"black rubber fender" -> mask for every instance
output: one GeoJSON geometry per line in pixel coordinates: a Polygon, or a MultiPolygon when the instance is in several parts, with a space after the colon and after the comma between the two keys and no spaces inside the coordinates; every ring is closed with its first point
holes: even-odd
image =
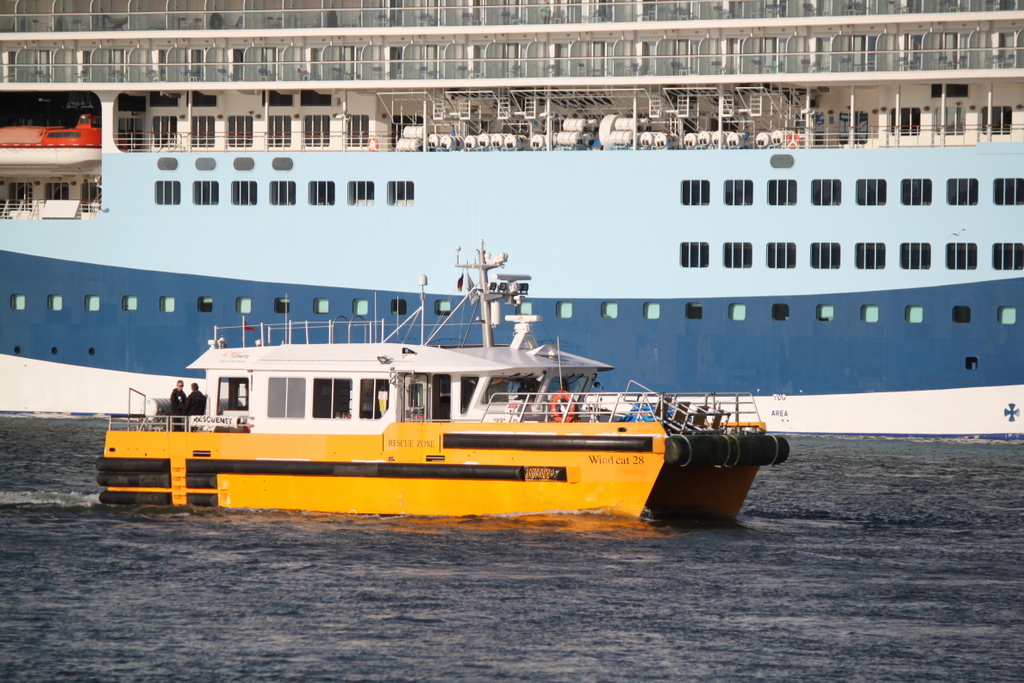
{"type": "Polygon", "coordinates": [[[665,460],[667,464],[683,467],[704,466],[762,466],[780,464],[787,460],[790,452],[788,441],[781,436],[760,434],[729,435],[721,434],[694,434],[667,437],[665,448],[665,460]]]}

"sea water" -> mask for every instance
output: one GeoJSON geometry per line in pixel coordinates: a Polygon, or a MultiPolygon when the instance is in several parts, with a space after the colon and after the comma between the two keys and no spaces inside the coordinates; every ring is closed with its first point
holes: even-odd
{"type": "Polygon", "coordinates": [[[790,462],[760,471],[738,522],[655,524],[588,514],[484,518],[388,518],[263,511],[190,510],[99,505],[93,460],[101,454],[105,421],[0,416],[0,681],[864,681],[1024,681],[1020,651],[1024,636],[1024,445],[1005,442],[848,438],[793,438],[790,462]]]}

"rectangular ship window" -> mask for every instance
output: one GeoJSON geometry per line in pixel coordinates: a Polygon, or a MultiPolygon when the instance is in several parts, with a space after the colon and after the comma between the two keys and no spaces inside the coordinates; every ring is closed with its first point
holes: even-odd
{"type": "Polygon", "coordinates": [[[248,411],[248,378],[221,377],[218,389],[217,415],[221,415],[226,411],[248,411]]]}
{"type": "Polygon", "coordinates": [[[228,117],[227,138],[227,143],[229,148],[248,148],[253,146],[253,116],[249,115],[237,115],[228,117]]]}
{"type": "Polygon", "coordinates": [[[352,312],[354,316],[364,316],[368,314],[368,299],[358,298],[353,300],[352,305],[352,312]]]}
{"type": "Polygon", "coordinates": [[[274,310],[275,314],[290,314],[290,299],[283,297],[274,298],[274,310]]]}
{"type": "Polygon", "coordinates": [[[838,269],[840,266],[840,243],[812,243],[811,248],[811,267],[815,269],[838,269]]]}
{"type": "Polygon", "coordinates": [[[201,313],[213,313],[213,297],[197,297],[197,311],[201,313]]]}
{"type": "Polygon", "coordinates": [[[99,311],[100,307],[100,297],[97,295],[86,295],[84,298],[84,309],[89,312],[94,312],[99,311]]]}
{"type": "Polygon", "coordinates": [[[52,294],[48,296],[47,303],[48,310],[54,311],[58,311],[62,310],[63,304],[63,297],[58,294],[52,294]]]}
{"type": "Polygon", "coordinates": [[[25,310],[26,306],[26,296],[22,294],[12,294],[10,298],[10,305],[11,309],[16,310],[25,310]]]}
{"type": "Polygon", "coordinates": [[[885,269],[885,243],[856,243],[855,264],[857,269],[885,269]]]}
{"type": "Polygon", "coordinates": [[[952,307],[952,319],[954,323],[963,324],[968,324],[971,320],[971,310],[969,306],[962,305],[958,305],[952,307]]]}
{"type": "Polygon", "coordinates": [[[617,302],[602,302],[601,307],[601,317],[603,318],[612,319],[617,318],[618,312],[618,307],[617,302]]]}
{"type": "Polygon", "coordinates": [[[790,305],[778,303],[772,305],[772,319],[776,321],[788,321],[790,318],[790,305]]]}
{"type": "Polygon", "coordinates": [[[746,316],[746,305],[741,303],[730,303],[728,309],[728,315],[730,320],[737,321],[745,320],[746,316]]]}
{"type": "Polygon", "coordinates": [[[647,302],[643,304],[643,317],[646,319],[660,319],[660,303],[654,302],[647,302]]]}
{"type": "Polygon", "coordinates": [[[905,307],[905,322],[917,324],[923,322],[923,306],[917,305],[909,305],[905,307]]]}
{"type": "Polygon", "coordinates": [[[394,206],[411,206],[414,202],[414,183],[411,181],[389,181],[387,185],[388,199],[388,204],[394,206]]]}
{"type": "Polygon", "coordinates": [[[252,313],[252,303],[251,298],[247,297],[236,297],[235,307],[236,313],[244,315],[252,313]]]}
{"type": "Polygon", "coordinates": [[[154,186],[155,192],[155,203],[158,205],[179,205],[181,201],[181,186],[180,181],[156,181],[154,186]]]}
{"type": "Polygon", "coordinates": [[[993,180],[993,184],[994,204],[1002,206],[1016,206],[1024,204],[1024,178],[1003,178],[993,180]]]}
{"type": "Polygon", "coordinates": [[[273,418],[303,418],[305,414],[305,378],[280,378],[270,377],[268,383],[268,411],[267,416],[273,418]]]}
{"type": "MultiPolygon", "coordinates": [[[[516,315],[532,315],[534,314],[532,302],[527,301],[521,303],[516,306],[516,315]]],[[[443,313],[437,313],[445,316],[450,315],[451,309],[450,302],[445,301],[444,303],[448,304],[443,313]]],[[[440,304],[443,302],[439,301],[436,303],[440,304]]]]}
{"type": "Polygon", "coordinates": [[[776,268],[791,269],[796,267],[796,243],[768,243],[767,248],[767,268],[776,268]]]}
{"type": "Polygon", "coordinates": [[[996,270],[1019,270],[1024,269],[1024,244],[1020,243],[997,243],[993,245],[993,268],[996,270]]]}
{"type": "Polygon", "coordinates": [[[680,246],[680,265],[684,268],[706,268],[709,264],[709,245],[705,242],[683,242],[680,246]]]}
{"type": "Polygon", "coordinates": [[[233,205],[257,205],[257,185],[256,181],[231,181],[231,200],[233,205]]]}
{"type": "Polygon", "coordinates": [[[710,182],[707,180],[683,180],[681,183],[681,204],[689,206],[702,205],[708,205],[710,198],[710,182]]]}
{"type": "Polygon", "coordinates": [[[960,179],[949,179],[947,182],[947,203],[952,206],[978,205],[978,179],[962,178],[960,179]]]}
{"type": "Polygon", "coordinates": [[[977,268],[977,245],[973,243],[947,243],[946,248],[946,265],[947,269],[956,270],[973,270],[977,268]]]}
{"type": "Polygon", "coordinates": [[[400,298],[395,298],[391,300],[390,309],[391,314],[401,316],[407,314],[407,300],[400,298]]]}
{"type": "Polygon", "coordinates": [[[751,205],[753,202],[753,182],[750,180],[726,180],[724,183],[724,203],[727,205],[751,205]]]}
{"type": "Polygon", "coordinates": [[[883,179],[859,179],[856,184],[856,199],[858,205],[867,206],[877,206],[886,204],[886,181],[883,179]]]}
{"type": "Polygon", "coordinates": [[[861,321],[867,323],[877,323],[879,319],[879,307],[876,305],[863,305],[861,308],[861,321]]]}
{"type": "Polygon", "coordinates": [[[733,243],[725,243],[723,250],[723,265],[727,268],[748,268],[752,267],[752,243],[743,243],[735,242],[733,243]]]}
{"type": "Polygon", "coordinates": [[[370,206],[374,204],[374,183],[371,181],[350,181],[348,184],[348,204],[351,206],[370,206]]]}
{"type": "Polygon", "coordinates": [[[925,270],[930,269],[930,244],[926,243],[901,243],[900,266],[904,269],[916,269],[925,270]]]}
{"type": "Polygon", "coordinates": [[[351,400],[353,383],[351,379],[313,379],[313,398],[312,417],[317,418],[344,419],[351,419],[351,400]]]}
{"type": "Polygon", "coordinates": [[[211,115],[205,116],[193,116],[191,128],[191,142],[193,148],[212,148],[215,143],[215,117],[211,115]]]}
{"type": "Polygon", "coordinates": [[[572,318],[573,310],[572,302],[564,301],[556,302],[556,317],[565,319],[572,318]]]}
{"type": "Polygon", "coordinates": [[[159,300],[159,311],[166,313],[173,313],[175,309],[175,298],[172,296],[162,296],[159,300]]]}
{"type": "Polygon", "coordinates": [[[812,204],[818,206],[836,206],[841,205],[841,181],[837,179],[818,179],[812,181],[812,204]]]}
{"type": "Polygon", "coordinates": [[[193,181],[193,204],[198,205],[215,205],[219,204],[219,186],[218,181],[193,181]]]}
{"type": "Polygon", "coordinates": [[[692,320],[697,320],[702,319],[702,304],[693,302],[691,303],[687,303],[685,309],[685,318],[692,320]]]}
{"type": "Polygon", "coordinates": [[[270,181],[270,201],[272,205],[295,205],[296,183],[293,181],[270,181]]]}
{"type": "Polygon", "coordinates": [[[932,181],[929,179],[903,179],[901,182],[901,204],[910,206],[929,205],[932,203],[932,181]]]}
{"type": "Polygon", "coordinates": [[[833,305],[825,304],[819,304],[816,308],[816,320],[824,322],[830,322],[834,320],[835,314],[833,305]]]}
{"type": "Polygon", "coordinates": [[[310,181],[308,185],[309,204],[313,206],[326,206],[335,204],[335,185],[334,181],[310,181]]]}
{"type": "Polygon", "coordinates": [[[44,188],[44,197],[48,200],[66,200],[70,199],[70,187],[69,183],[57,182],[47,182],[44,188]]]}
{"type": "Polygon", "coordinates": [[[997,312],[997,320],[999,324],[1012,325],[1016,323],[1016,307],[1004,306],[1002,307],[998,307],[997,312]]]}
{"type": "Polygon", "coordinates": [[[306,147],[319,148],[327,147],[330,142],[330,121],[331,117],[328,115],[305,115],[304,124],[303,142],[306,147]]]}
{"type": "MultiPolygon", "coordinates": [[[[448,317],[451,313],[451,301],[446,299],[437,299],[434,304],[434,312],[437,317],[448,317]]],[[[522,302],[517,308],[517,314],[524,315],[528,315],[532,314],[532,304],[529,302],[522,302]]]]}
{"type": "Polygon", "coordinates": [[[329,300],[326,298],[315,298],[313,301],[313,310],[314,314],[322,315],[329,313],[329,300]]]}
{"type": "Polygon", "coordinates": [[[797,184],[796,180],[768,180],[768,203],[773,206],[792,205],[797,205],[797,184]]]}
{"type": "Polygon", "coordinates": [[[268,117],[268,134],[267,138],[268,146],[272,148],[283,148],[291,145],[291,128],[292,120],[289,115],[273,115],[268,117]]]}
{"type": "Polygon", "coordinates": [[[385,379],[362,379],[360,383],[360,408],[359,415],[360,419],[380,419],[383,414],[387,412],[389,403],[389,381],[385,379]]]}
{"type": "Polygon", "coordinates": [[[138,300],[136,296],[127,295],[122,297],[122,310],[128,312],[133,312],[137,311],[138,305],[138,300]]]}

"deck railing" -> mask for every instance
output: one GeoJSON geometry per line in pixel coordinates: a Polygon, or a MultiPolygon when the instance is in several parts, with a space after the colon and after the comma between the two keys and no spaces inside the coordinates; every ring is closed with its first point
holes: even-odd
{"type": "Polygon", "coordinates": [[[754,19],[787,19],[837,16],[848,17],[1015,11],[1021,8],[1021,0],[662,0],[638,2],[594,0],[587,2],[495,2],[486,6],[310,9],[284,9],[268,1],[266,8],[255,10],[229,9],[218,11],[127,11],[127,3],[122,0],[106,12],[60,13],[20,13],[0,17],[0,33],[143,31],[207,31],[240,30],[250,31],[353,28],[508,27],[526,25],[701,21],[719,21],[754,19]]]}

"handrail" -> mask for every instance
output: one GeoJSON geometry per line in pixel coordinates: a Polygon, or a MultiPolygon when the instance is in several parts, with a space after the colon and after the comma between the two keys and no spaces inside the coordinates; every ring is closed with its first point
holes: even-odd
{"type": "Polygon", "coordinates": [[[463,27],[510,27],[532,25],[571,25],[575,24],[701,21],[718,22],[751,19],[789,19],[838,16],[854,17],[1009,12],[1024,8],[1019,0],[660,0],[632,2],[612,0],[586,3],[558,2],[513,2],[484,6],[380,8],[292,9],[266,7],[257,10],[231,9],[212,11],[139,11],[17,13],[0,17],[0,33],[152,31],[273,31],[306,29],[336,32],[340,29],[463,27]]]}

